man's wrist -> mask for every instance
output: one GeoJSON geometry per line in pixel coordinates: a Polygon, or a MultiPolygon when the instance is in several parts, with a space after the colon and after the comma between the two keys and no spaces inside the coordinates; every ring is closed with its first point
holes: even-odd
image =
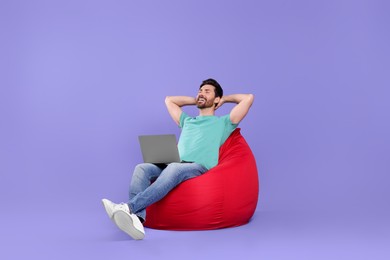
{"type": "Polygon", "coordinates": [[[190,105],[195,105],[196,103],[196,99],[192,97],[186,96],[171,96],[166,98],[169,100],[173,103],[180,107],[190,105]]]}

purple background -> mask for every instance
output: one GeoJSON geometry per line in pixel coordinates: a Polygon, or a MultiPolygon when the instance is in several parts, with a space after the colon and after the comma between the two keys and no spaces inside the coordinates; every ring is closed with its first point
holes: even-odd
{"type": "MultiPolygon", "coordinates": [[[[130,258],[195,259],[287,259],[388,259],[390,236],[389,215],[390,131],[389,79],[390,65],[390,3],[384,0],[348,1],[273,0],[267,1],[42,1],[1,0],[0,5],[0,132],[1,259],[84,259],[88,257],[98,259],[130,258]],[[226,94],[239,93],[255,93],[255,103],[240,127],[257,160],[261,187],[258,207],[253,219],[248,225],[237,228],[202,232],[173,232],[148,229],[145,241],[133,241],[116,229],[105,214],[99,199],[106,197],[116,201],[126,200],[128,185],[134,165],[142,160],[137,138],[140,134],[167,133],[180,133],[166,111],[164,101],[165,95],[195,95],[201,80],[212,76],[220,82],[226,94]]],[[[233,106],[227,103],[216,115],[227,113],[233,106]]],[[[196,108],[185,108],[188,113],[197,114],[196,108]]]]}

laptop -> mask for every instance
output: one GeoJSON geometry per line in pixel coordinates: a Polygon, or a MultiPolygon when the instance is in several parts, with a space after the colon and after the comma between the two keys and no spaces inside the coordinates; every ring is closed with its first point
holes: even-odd
{"type": "Polygon", "coordinates": [[[177,146],[176,136],[173,134],[167,134],[165,135],[143,135],[139,136],[139,140],[144,162],[149,163],[159,164],[164,163],[166,164],[174,162],[180,162],[180,158],[177,146]]]}

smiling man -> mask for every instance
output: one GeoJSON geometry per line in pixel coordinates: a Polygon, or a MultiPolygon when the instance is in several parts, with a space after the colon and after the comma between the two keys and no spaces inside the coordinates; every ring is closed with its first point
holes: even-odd
{"type": "Polygon", "coordinates": [[[218,164],[219,149],[233,131],[248,112],[253,102],[254,96],[250,94],[236,94],[223,96],[223,90],[218,82],[213,79],[207,79],[202,82],[196,97],[180,96],[167,96],[165,101],[168,111],[175,123],[182,129],[178,144],[181,163],[171,163],[164,166],[147,163],[138,164],[133,173],[129,191],[129,200],[125,203],[116,204],[106,199],[102,200],[106,212],[119,228],[135,239],[143,239],[145,235],[142,223],[146,220],[146,208],[164,197],[170,191],[179,184],[184,181],[201,175],[218,164]],[[215,111],[225,103],[236,103],[230,113],[221,117],[215,116],[215,111]],[[199,110],[199,116],[192,117],[183,112],[182,106],[196,105],[199,110]]]}

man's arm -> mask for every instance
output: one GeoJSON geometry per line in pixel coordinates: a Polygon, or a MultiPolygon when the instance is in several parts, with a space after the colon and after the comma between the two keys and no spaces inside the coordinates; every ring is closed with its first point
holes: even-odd
{"type": "Polygon", "coordinates": [[[177,125],[181,124],[180,123],[180,118],[182,111],[181,107],[183,106],[190,105],[195,105],[196,101],[194,97],[182,96],[167,96],[165,100],[165,103],[169,113],[177,125]]]}
{"type": "Polygon", "coordinates": [[[254,95],[252,94],[235,94],[231,95],[223,96],[218,104],[215,109],[217,109],[224,103],[236,103],[237,105],[231,110],[230,115],[230,119],[232,123],[237,124],[245,117],[249,110],[254,100],[254,95]]]}

